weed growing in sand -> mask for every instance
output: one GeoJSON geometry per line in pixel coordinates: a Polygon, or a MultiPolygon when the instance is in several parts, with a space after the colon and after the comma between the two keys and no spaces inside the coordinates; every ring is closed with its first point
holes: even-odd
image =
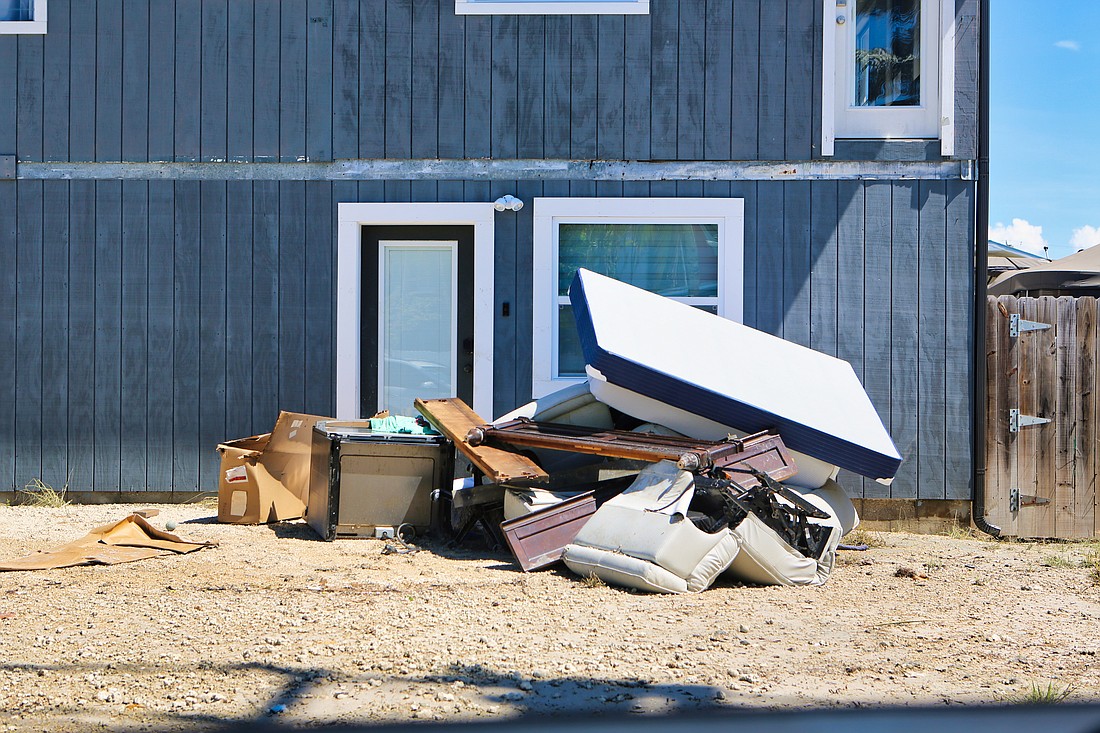
{"type": "Polygon", "coordinates": [[[1063,555],[1050,555],[1043,558],[1042,565],[1053,568],[1076,568],[1080,566],[1074,558],[1063,555]]]}
{"type": "Polygon", "coordinates": [[[1084,561],[1084,565],[1089,571],[1089,578],[1094,585],[1100,585],[1100,550],[1094,550],[1087,553],[1084,561]]]}
{"type": "Polygon", "coordinates": [[[1052,682],[1044,685],[1033,683],[1028,691],[1024,695],[1020,702],[1027,704],[1040,705],[1047,704],[1056,704],[1065,701],[1070,695],[1073,687],[1058,685],[1052,682]]]}
{"type": "Polygon", "coordinates": [[[22,505],[49,508],[57,508],[67,506],[70,502],[64,498],[68,490],[68,483],[58,491],[38,478],[35,478],[22,489],[16,491],[22,505]]]}
{"type": "Polygon", "coordinates": [[[591,588],[595,588],[606,587],[606,583],[594,573],[591,573],[584,577],[582,581],[585,586],[591,588]]]}
{"type": "Polygon", "coordinates": [[[888,546],[885,538],[879,533],[869,531],[860,529],[856,529],[844,536],[843,540],[844,544],[855,546],[864,545],[870,548],[888,546]]]}

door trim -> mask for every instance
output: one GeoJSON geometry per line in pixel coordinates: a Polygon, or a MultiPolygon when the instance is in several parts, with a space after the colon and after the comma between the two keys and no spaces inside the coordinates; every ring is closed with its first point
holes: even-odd
{"type": "Polygon", "coordinates": [[[474,231],[474,363],[473,410],[490,420],[493,410],[494,223],[494,210],[492,202],[480,203],[338,203],[336,290],[335,410],[337,419],[357,419],[360,402],[360,317],[363,286],[361,280],[362,226],[417,225],[455,225],[472,226],[474,231]]]}

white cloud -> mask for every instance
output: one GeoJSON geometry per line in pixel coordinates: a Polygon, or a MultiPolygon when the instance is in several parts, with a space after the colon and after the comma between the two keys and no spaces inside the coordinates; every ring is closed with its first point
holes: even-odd
{"type": "Polygon", "coordinates": [[[1056,47],[1073,51],[1080,51],[1080,43],[1075,40],[1071,40],[1067,39],[1058,41],[1054,44],[1056,47]]]}
{"type": "Polygon", "coordinates": [[[1015,248],[1024,250],[1035,254],[1042,255],[1047,244],[1042,234],[1042,225],[1033,225],[1024,219],[1014,218],[1009,226],[999,222],[989,228],[989,238],[994,241],[1003,243],[1015,248]]]}
{"type": "Polygon", "coordinates": [[[1073,230],[1070,242],[1074,250],[1079,250],[1092,247],[1100,244],[1100,228],[1087,225],[1073,230]]]}

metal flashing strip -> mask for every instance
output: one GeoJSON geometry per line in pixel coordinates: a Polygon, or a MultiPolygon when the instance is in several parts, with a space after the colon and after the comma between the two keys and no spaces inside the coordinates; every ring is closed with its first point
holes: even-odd
{"type": "Polygon", "coordinates": [[[490,181],[499,180],[688,181],[939,180],[967,180],[969,161],[958,160],[938,162],[906,161],[815,161],[793,162],[722,161],[617,161],[517,159],[427,159],[421,160],[359,159],[325,162],[19,162],[16,177],[21,180],[276,180],[299,181],[426,180],[490,181]]]}

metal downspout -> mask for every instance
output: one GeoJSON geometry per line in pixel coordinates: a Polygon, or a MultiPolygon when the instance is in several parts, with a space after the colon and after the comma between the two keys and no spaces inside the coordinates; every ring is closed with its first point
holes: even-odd
{"type": "Polygon", "coordinates": [[[985,334],[986,326],[986,300],[988,257],[989,183],[989,108],[990,86],[989,80],[990,58],[989,0],[979,0],[979,51],[978,150],[976,195],[973,360],[974,365],[973,440],[972,516],[975,526],[980,530],[995,537],[1000,537],[1001,529],[986,520],[986,451],[987,351],[985,334]]]}

